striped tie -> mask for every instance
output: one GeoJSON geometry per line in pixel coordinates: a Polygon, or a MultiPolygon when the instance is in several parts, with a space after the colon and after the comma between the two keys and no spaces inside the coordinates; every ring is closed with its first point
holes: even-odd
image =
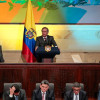
{"type": "Polygon", "coordinates": [[[44,37],[44,41],[46,41],[46,37],[44,37]]]}
{"type": "Polygon", "coordinates": [[[78,98],[76,94],[75,100],[78,100],[78,98]]]}
{"type": "Polygon", "coordinates": [[[42,96],[42,100],[46,100],[43,98],[45,97],[45,93],[43,92],[42,96]]]}

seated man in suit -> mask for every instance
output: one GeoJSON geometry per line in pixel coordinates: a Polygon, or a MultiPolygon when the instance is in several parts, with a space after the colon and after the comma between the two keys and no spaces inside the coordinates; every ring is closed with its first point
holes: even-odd
{"type": "Polygon", "coordinates": [[[72,86],[72,90],[67,91],[64,96],[64,100],[87,100],[87,95],[85,91],[81,90],[80,84],[77,82],[75,82],[73,88],[72,86]]]}
{"type": "Polygon", "coordinates": [[[47,80],[43,80],[40,85],[40,88],[33,91],[32,98],[32,100],[55,100],[54,91],[55,90],[49,90],[49,82],[47,80]]]}
{"type": "MultiPolygon", "coordinates": [[[[36,40],[35,51],[36,51],[38,47],[44,47],[48,45],[48,46],[52,46],[57,47],[57,45],[53,37],[54,36],[49,36],[48,33],[49,33],[49,29],[47,27],[43,27],[41,31],[42,31],[42,36],[37,37],[36,40]]],[[[38,62],[42,62],[40,61],[42,60],[40,56],[39,55],[36,57],[38,62]]]]}
{"type": "Polygon", "coordinates": [[[13,84],[10,89],[10,90],[5,92],[4,95],[4,100],[27,100],[25,90],[18,88],[20,87],[16,84],[13,84]]]}

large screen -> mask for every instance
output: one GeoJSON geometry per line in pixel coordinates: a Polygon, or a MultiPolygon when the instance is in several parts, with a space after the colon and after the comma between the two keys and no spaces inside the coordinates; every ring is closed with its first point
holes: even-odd
{"type": "MultiPolygon", "coordinates": [[[[64,52],[100,52],[100,25],[36,25],[36,28],[37,36],[39,36],[43,33],[41,33],[41,29],[46,26],[47,27],[49,28],[49,35],[54,36],[54,38],[57,43],[58,47],[59,47],[61,52],[63,51],[64,52]]],[[[22,50],[23,39],[24,25],[25,24],[18,25],[20,24],[0,24],[0,45],[2,45],[3,50],[22,50]]]]}
{"type": "MultiPolygon", "coordinates": [[[[31,0],[33,8],[34,17],[35,19],[35,23],[58,23],[63,24],[61,23],[67,24],[65,23],[69,24],[86,23],[92,23],[90,24],[100,23],[100,0],[31,0]]],[[[26,10],[27,6],[28,0],[0,0],[0,23],[24,23],[25,21],[26,10]]]]}

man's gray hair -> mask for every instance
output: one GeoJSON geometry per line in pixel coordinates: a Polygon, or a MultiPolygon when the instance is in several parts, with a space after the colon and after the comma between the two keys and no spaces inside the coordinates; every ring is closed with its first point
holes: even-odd
{"type": "Polygon", "coordinates": [[[47,29],[47,32],[49,32],[49,29],[47,27],[43,27],[42,30],[45,29],[47,29]]]}
{"type": "Polygon", "coordinates": [[[72,83],[74,84],[73,87],[80,87],[80,83],[76,82],[72,83]]]}
{"type": "Polygon", "coordinates": [[[47,84],[49,87],[49,82],[46,80],[42,80],[41,85],[43,84],[47,84]]]}

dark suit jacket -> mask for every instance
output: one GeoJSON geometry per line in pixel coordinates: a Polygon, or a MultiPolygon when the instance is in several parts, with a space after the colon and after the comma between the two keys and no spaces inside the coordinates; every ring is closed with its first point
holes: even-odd
{"type": "Polygon", "coordinates": [[[47,35],[47,38],[45,42],[42,36],[37,37],[36,42],[36,46],[42,47],[40,46],[44,47],[46,45],[53,46],[51,45],[56,46],[57,46],[57,45],[53,37],[54,36],[51,36],[47,35]]]}
{"type": "Polygon", "coordinates": [[[100,91],[99,89],[98,100],[100,100],[100,91]]]}
{"type": "MultiPolygon", "coordinates": [[[[64,96],[64,100],[73,100],[73,96],[74,96],[73,90],[69,90],[71,91],[66,92],[64,96]]],[[[81,90],[80,89],[79,96],[79,100],[88,100],[87,97],[87,95],[85,91],[81,90]]]]}
{"type": "MultiPolygon", "coordinates": [[[[32,96],[32,100],[42,100],[41,88],[40,90],[40,88],[35,90],[34,89],[32,96]]],[[[55,100],[54,91],[52,90],[50,91],[49,89],[46,93],[46,99],[44,100],[55,100]]]]}
{"type": "MultiPolygon", "coordinates": [[[[20,89],[20,93],[18,97],[18,100],[27,100],[25,90],[24,89],[20,89]]],[[[8,91],[4,93],[4,100],[15,100],[14,94],[13,97],[9,97],[10,91],[8,91]]]]}
{"type": "Polygon", "coordinates": [[[0,62],[4,62],[2,51],[2,47],[0,45],[0,62]]]}

